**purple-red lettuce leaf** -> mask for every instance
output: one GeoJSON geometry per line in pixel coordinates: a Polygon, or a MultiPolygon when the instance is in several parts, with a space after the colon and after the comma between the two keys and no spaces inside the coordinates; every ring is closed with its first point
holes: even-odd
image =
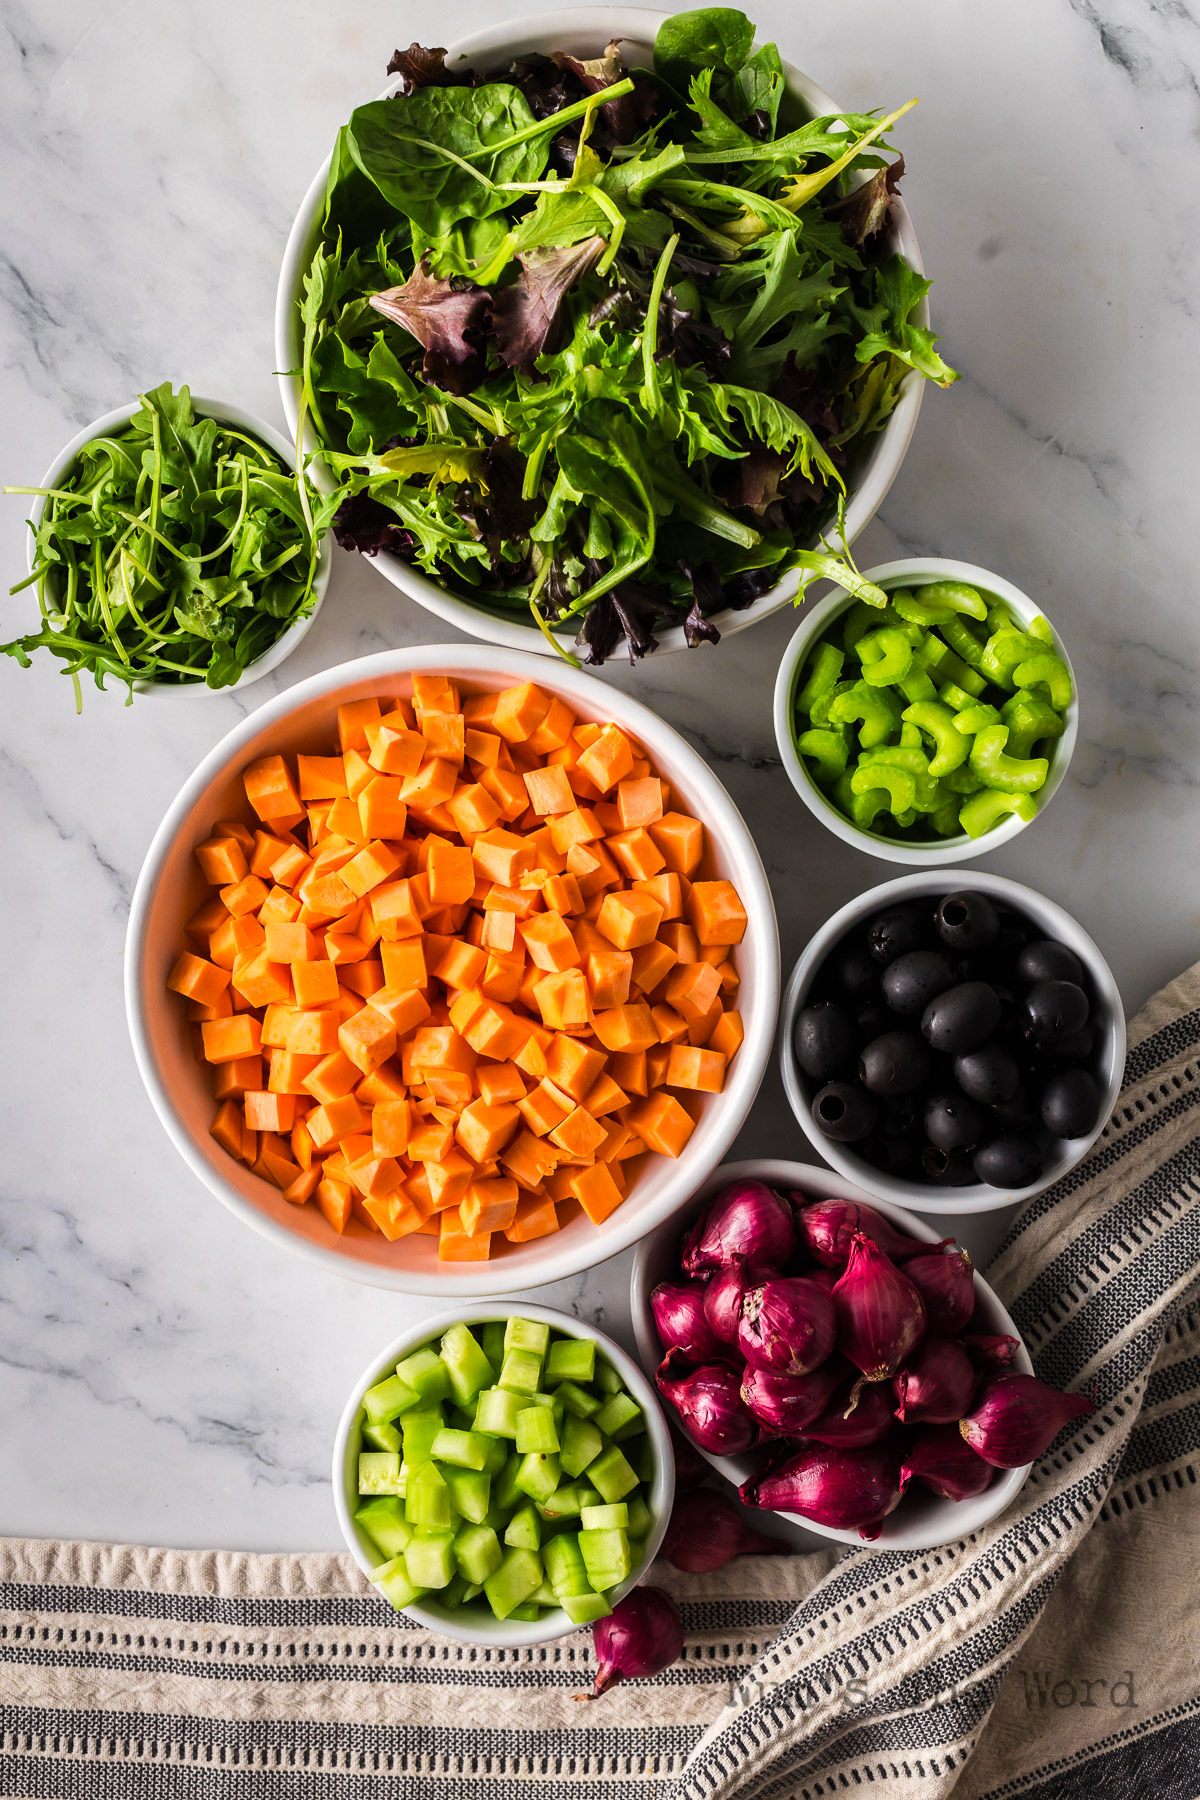
{"type": "Polygon", "coordinates": [[[689,648],[694,648],[703,642],[718,644],[721,635],[718,629],[711,621],[709,615],[723,609],[726,603],[718,571],[712,563],[707,561],[694,564],[687,558],[679,558],[678,567],[692,586],[693,594],[691,605],[684,622],[685,640],[689,648]]]}
{"type": "MultiPolygon", "coordinates": [[[[615,144],[631,143],[643,133],[656,111],[658,96],[653,82],[643,74],[635,72],[633,91],[599,107],[599,119],[605,129],[598,140],[603,148],[605,134],[615,144]]],[[[598,92],[621,81],[628,73],[619,49],[619,40],[613,38],[600,58],[580,59],[563,52],[552,52],[552,59],[559,68],[575,76],[588,94],[598,92]]]]}
{"type": "Polygon", "coordinates": [[[423,373],[428,381],[455,394],[466,394],[482,378],[485,371],[484,337],[488,327],[492,302],[491,293],[458,277],[447,279],[431,275],[427,262],[420,263],[406,283],[370,296],[370,305],[384,317],[402,326],[424,349],[423,373]]]}
{"type": "Polygon", "coordinates": [[[536,249],[517,258],[522,272],[514,284],[496,291],[492,300],[493,327],[498,351],[506,365],[530,375],[541,352],[554,348],[562,303],[573,285],[595,264],[605,247],[605,238],[596,235],[575,244],[553,249],[536,249]]]}
{"type": "Polygon", "coordinates": [[[402,83],[397,92],[399,96],[407,97],[420,88],[429,86],[444,87],[467,85],[470,78],[468,72],[454,73],[447,68],[445,62],[446,51],[444,47],[425,47],[415,42],[406,50],[396,49],[387,66],[388,75],[401,75],[402,83]]]}
{"type": "Polygon", "coordinates": [[[366,492],[346,496],[333,518],[332,529],[336,540],[342,548],[366,554],[388,551],[411,562],[417,546],[414,535],[398,523],[396,515],[366,492]]]}
{"type": "Polygon", "coordinates": [[[866,181],[849,193],[837,199],[825,208],[826,216],[839,222],[846,241],[858,247],[884,227],[894,197],[899,194],[898,184],[904,173],[904,159],[901,154],[894,163],[880,168],[866,181]]]}

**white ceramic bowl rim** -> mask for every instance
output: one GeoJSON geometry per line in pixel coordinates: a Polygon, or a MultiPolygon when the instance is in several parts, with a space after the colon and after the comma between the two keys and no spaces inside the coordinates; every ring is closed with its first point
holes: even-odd
{"type": "MultiPolygon", "coordinates": [[[[999,1472],[983,1494],[961,1502],[943,1501],[915,1484],[911,1491],[921,1513],[945,1520],[947,1526],[931,1534],[906,1523],[904,1503],[884,1521],[883,1533],[879,1540],[862,1540],[857,1530],[822,1526],[798,1513],[784,1512],[763,1514],[783,1518],[811,1533],[865,1550],[884,1552],[929,1549],[958,1540],[985,1525],[1013,1501],[1026,1480],[1032,1464],[999,1472]]],[[[715,1170],[674,1223],[677,1229],[726,1184],[742,1180],[759,1180],[777,1188],[797,1187],[815,1196],[837,1197],[869,1203],[905,1234],[933,1243],[942,1235],[917,1215],[891,1201],[867,1193],[860,1185],[824,1168],[777,1159],[758,1159],[729,1164],[715,1170]]],[[[648,1301],[653,1282],[670,1277],[659,1265],[669,1221],[639,1243],[631,1273],[631,1308],[634,1331],[644,1368],[654,1368],[661,1355],[648,1301]]],[[[987,1281],[975,1270],[976,1303],[990,1314],[989,1329],[1016,1337],[1020,1343],[1012,1367],[1022,1373],[1033,1373],[1032,1364],[1020,1333],[987,1281]]],[[[749,1477],[760,1464],[755,1450],[731,1458],[700,1451],[707,1461],[736,1486],[749,1477]]]]}
{"type": "Polygon", "coordinates": [[[1056,902],[1011,879],[973,869],[957,870],[951,875],[935,869],[897,878],[865,892],[834,913],[811,939],[794,966],[785,991],[779,1021],[779,1058],[784,1087],[793,1111],[814,1149],[847,1179],[857,1183],[875,1204],[885,1200],[920,1213],[979,1214],[1030,1200],[1064,1177],[1082,1160],[1106,1127],[1122,1087],[1126,1041],[1124,1013],[1119,990],[1103,953],[1082,926],[1056,902]],[[960,887],[977,889],[1032,919],[1051,936],[1067,944],[1083,960],[1106,1024],[1103,1063],[1095,1073],[1102,1098],[1095,1127],[1083,1138],[1062,1141],[1067,1147],[1057,1160],[1050,1159],[1041,1179],[1027,1188],[1010,1190],[984,1185],[929,1187],[887,1175],[853,1154],[853,1147],[825,1138],[814,1123],[793,1047],[795,1021],[822,961],[835,944],[856,924],[890,904],[960,887]]]}
{"type": "MultiPolygon", "coordinates": [[[[448,62],[515,55],[556,45],[594,55],[613,37],[632,43],[638,55],[649,51],[667,12],[630,6],[582,6],[503,20],[452,42],[446,52],[448,62]]],[[[382,552],[370,558],[381,574],[417,602],[465,632],[511,648],[546,654],[555,654],[534,622],[521,622],[449,590],[393,554],[382,552]]],[[[330,160],[326,157],[302,200],[285,248],[276,297],[276,357],[283,408],[290,430],[298,429],[298,384],[292,372],[297,364],[296,301],[320,217],[330,160]]],[[[914,433],[925,383],[914,374],[904,382],[898,404],[860,468],[846,508],[845,541],[851,543],[875,515],[898,472],[914,433]]],[[[794,570],[745,611],[726,609],[712,616],[723,637],[744,630],[795,601],[809,578],[794,570]]],[[[844,110],[826,92],[786,60],[782,65],[790,90],[814,116],[836,115],[844,110]]],[[[925,270],[909,215],[901,199],[894,199],[890,229],[894,245],[919,274],[925,270]]],[[[687,648],[682,626],[660,632],[657,656],[687,648]]],[[[929,326],[928,301],[923,297],[918,310],[919,322],[929,326]]],[[[306,429],[305,448],[320,451],[315,435],[306,429]]],[[[557,633],[564,646],[574,640],[566,633],[557,633]]],[[[384,97],[395,91],[395,81],[382,91],[384,97]]]]}
{"type": "MultiPolygon", "coordinates": [[[[309,630],[324,599],[332,571],[331,537],[327,534],[319,547],[313,583],[314,603],[308,614],[292,623],[260,656],[248,665],[237,681],[222,689],[211,689],[202,680],[178,686],[148,681],[134,682],[134,691],[139,697],[175,700],[224,695],[242,689],[273,671],[289,656],[309,630]]],[[[293,474],[297,466],[296,447],[276,427],[233,402],[191,394],[191,405],[196,416],[213,418],[261,440],[293,474]]],[[[44,488],[56,488],[83,449],[94,440],[114,433],[130,423],[141,404],[139,399],[112,409],[80,429],[54,458],[39,485],[44,488]]],[[[27,569],[32,573],[36,531],[45,512],[45,497],[38,495],[31,508],[31,530],[27,545],[27,569]]]]}
{"type": "MultiPolygon", "coordinates": [[[[886,837],[859,827],[838,810],[819,787],[796,748],[794,697],[808,652],[833,621],[854,604],[853,597],[840,585],[807,610],[783,655],[777,674],[773,702],[775,732],[781,759],[796,792],[822,824],[849,845],[884,860],[927,867],[946,866],[998,849],[1040,818],[1064,780],[1076,747],[1079,725],[1078,684],[1066,648],[1051,622],[1054,647],[1071,674],[1072,696],[1065,713],[1065,731],[1049,751],[1049,776],[1037,796],[1037,813],[1029,822],[1010,814],[978,840],[962,834],[928,843],[886,837]]],[[[863,572],[864,578],[887,590],[943,580],[961,581],[1004,603],[1024,622],[1045,614],[1041,608],[1011,582],[982,567],[954,559],[916,557],[895,560],[863,572]]]]}
{"type": "Polygon", "coordinates": [[[133,897],[126,937],[125,1002],[135,1059],[152,1104],[175,1146],[196,1176],[236,1215],[272,1241],[341,1276],[400,1291],[452,1297],[512,1291],[565,1278],[622,1251],[685,1201],[707,1170],[725,1154],[750,1110],[766,1069],[774,1039],[779,987],[779,942],[772,893],[753,836],[719,780],[674,728],[633,697],[603,689],[593,678],[565,667],[550,673],[541,658],[479,645],[433,645],[380,653],[324,671],[279,694],[241,721],[210,751],[171,803],[148,849],[133,897]],[[535,1240],[536,1258],[510,1254],[484,1264],[441,1264],[431,1273],[363,1264],[304,1239],[263,1214],[218,1175],[198,1151],[155,1064],[147,1021],[143,976],[143,948],[159,875],[175,840],[199,800],[247,742],[303,704],[335,693],[342,686],[449,667],[479,678],[510,675],[513,681],[541,682],[586,710],[595,708],[598,696],[651,754],[686,758],[689,801],[717,840],[737,857],[739,890],[762,963],[753,994],[741,1009],[745,1038],[733,1063],[713,1121],[703,1165],[689,1160],[688,1148],[663,1176],[661,1191],[643,1216],[623,1206],[572,1248],[559,1245],[559,1234],[535,1240]]]}
{"type": "MultiPolygon", "coordinates": [[[[483,1302],[440,1314],[403,1333],[368,1365],[354,1385],[338,1426],[333,1455],[333,1494],[336,1513],[346,1544],[362,1572],[370,1577],[376,1564],[361,1545],[349,1500],[352,1444],[358,1425],[363,1393],[392,1370],[403,1356],[460,1321],[471,1326],[516,1316],[542,1322],[563,1334],[592,1339],[615,1368],[645,1414],[655,1458],[655,1471],[648,1498],[655,1518],[639,1568],[613,1592],[621,1598],[647,1576],[668,1527],[674,1488],[674,1456],[669,1432],[655,1389],[635,1360],[620,1345],[588,1321],[546,1307],[515,1302],[483,1302]]],[[[453,1611],[415,1604],[403,1611],[428,1629],[465,1642],[526,1648],[582,1630],[561,1609],[536,1621],[499,1621],[478,1623],[453,1611]]],[[[353,1486],[357,1500],[356,1464],[353,1486]]]]}

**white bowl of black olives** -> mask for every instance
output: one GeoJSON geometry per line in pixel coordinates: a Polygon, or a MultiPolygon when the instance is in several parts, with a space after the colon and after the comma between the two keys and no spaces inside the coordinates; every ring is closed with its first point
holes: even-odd
{"type": "Polygon", "coordinates": [[[1117,984],[1096,944],[1072,917],[1052,901],[1009,879],[974,871],[928,871],[880,885],[845,906],[813,937],[793,970],[782,1005],[780,1054],[784,1084],[795,1115],[816,1149],[840,1172],[882,1198],[928,1213],[986,1212],[1042,1191],[1078,1163],[1103,1130],[1118,1099],[1125,1057],[1125,1022],[1117,984]]]}

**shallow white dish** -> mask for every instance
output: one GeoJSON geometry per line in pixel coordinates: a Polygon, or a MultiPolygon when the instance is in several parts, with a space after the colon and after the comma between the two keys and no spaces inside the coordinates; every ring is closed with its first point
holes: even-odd
{"type": "MultiPolygon", "coordinates": [[[[831,802],[796,749],[794,698],[803,666],[812,648],[837,616],[854,604],[850,595],[840,586],[806,611],[781,660],[774,692],[774,724],[780,758],[796,792],[819,821],[850,846],[885,860],[927,867],[947,866],[1002,847],[1039,818],[1065,778],[1075,748],[1079,724],[1078,687],[1069,657],[1059,635],[1054,631],[1054,650],[1071,671],[1072,697],[1065,713],[1065,730],[1048,755],[1049,769],[1046,782],[1038,793],[1036,818],[1025,822],[1012,813],[980,838],[972,839],[965,833],[927,843],[888,838],[855,825],[831,802]]],[[[1043,612],[1037,604],[1009,582],[976,565],[949,559],[910,557],[865,570],[863,577],[890,592],[900,587],[919,587],[935,581],[961,581],[1006,604],[1025,625],[1043,612]]]]}
{"type": "Polygon", "coordinates": [[[278,695],[237,725],[207,756],[173,801],[147,852],[132,902],[126,942],[126,1009],[136,1059],[151,1102],[187,1165],[223,1204],[265,1236],[335,1273],[391,1289],[445,1296],[511,1292],[573,1275],[629,1246],[677,1207],[725,1154],[751,1108],[771,1054],[779,995],[778,935],[771,893],[757,848],[736,807],[707,765],[676,731],[640,702],[559,662],[477,646],[437,645],[381,653],[325,671],[278,695]],[[679,1159],[655,1158],[634,1182],[627,1200],[598,1228],[580,1214],[550,1236],[507,1247],[492,1262],[471,1264],[438,1263],[436,1239],[417,1234],[389,1244],[354,1221],[339,1237],[313,1205],[292,1206],[276,1188],[227,1156],[208,1134],[213,1111],[207,1071],[197,1064],[184,1010],[164,984],[182,943],[184,924],[208,893],[191,853],[217,820],[245,816],[241,771],[247,762],[266,753],[321,749],[335,734],[335,706],[355,698],[409,691],[403,680],[415,671],[436,671],[488,691],[531,680],[563,697],[581,720],[614,721],[642,744],[685,808],[706,824],[711,873],[735,882],[749,920],[738,958],[744,1042],[731,1064],[724,1093],[702,1097],[697,1126],[679,1159]]]}
{"type": "MultiPolygon", "coordinates": [[[[450,43],[447,63],[470,62],[485,69],[505,67],[513,57],[561,49],[585,58],[598,57],[612,38],[621,40],[631,61],[650,66],[656,33],[667,13],[637,7],[584,6],[502,21],[450,43]]],[[[326,158],[301,202],[285,248],[276,296],[275,330],[276,358],[284,413],[294,433],[299,423],[300,382],[294,373],[300,362],[300,322],[297,303],[318,236],[329,164],[326,158]]],[[[533,620],[515,619],[453,592],[390,552],[372,555],[373,566],[406,596],[468,634],[514,649],[551,654],[551,648],[533,620]]],[[[857,470],[846,510],[846,540],[851,543],[875,515],[897,474],[914,432],[924,383],[914,375],[906,382],[898,405],[857,470]]],[[[723,637],[740,631],[795,602],[803,582],[795,570],[745,611],[727,609],[712,616],[723,637]]],[[[782,63],[789,94],[813,117],[838,114],[839,106],[823,89],[790,63],[782,63]]],[[[908,212],[898,198],[893,204],[888,240],[916,271],[924,268],[908,212]]],[[[682,626],[661,632],[657,654],[687,648],[682,626]]],[[[315,483],[333,484],[318,461],[309,471],[315,483]]],[[[922,326],[929,326],[927,301],[923,299],[915,317],[922,326]]],[[[317,452],[320,443],[306,424],[305,448],[317,452]]],[[[573,642],[574,632],[557,634],[565,647],[573,642]]],[[[382,91],[385,96],[396,91],[395,81],[382,91]]]]}
{"type": "MultiPolygon", "coordinates": [[[[730,1163],[712,1173],[684,1209],[644,1239],[636,1252],[631,1278],[632,1323],[643,1367],[652,1373],[663,1357],[648,1299],[655,1285],[678,1274],[680,1244],[686,1229],[718,1191],[735,1180],[759,1180],[783,1192],[799,1189],[807,1199],[833,1197],[870,1203],[902,1233],[934,1244],[941,1235],[921,1218],[835,1174],[806,1164],[770,1159],[730,1163]]],[[[996,1518],[1018,1495],[1032,1464],[1012,1470],[997,1470],[990,1486],[979,1496],[955,1503],[934,1494],[919,1482],[911,1483],[900,1506],[883,1521],[880,1538],[864,1542],[858,1531],[827,1527],[796,1513],[762,1511],[764,1521],[777,1516],[819,1536],[863,1548],[885,1551],[922,1550],[957,1541],[996,1518]]],[[[1021,1336],[988,1284],[975,1272],[976,1311],[971,1324],[980,1332],[1021,1336]]],[[[698,1453],[737,1486],[753,1475],[761,1460],[754,1451],[724,1458],[702,1450],[698,1453]]],[[[1022,1340],[1011,1367],[1015,1372],[1034,1372],[1022,1340]]]]}
{"type": "MultiPolygon", "coordinates": [[[[357,1381],[339,1423],[333,1454],[333,1498],[340,1528],[354,1559],[369,1578],[378,1565],[375,1554],[365,1547],[353,1516],[358,1502],[357,1459],[361,1445],[361,1397],[366,1390],[393,1372],[396,1362],[461,1320],[470,1326],[515,1316],[543,1322],[562,1334],[593,1339],[644,1412],[655,1458],[655,1471],[648,1502],[655,1517],[642,1562],[630,1578],[613,1591],[617,1601],[644,1579],[659,1549],[669,1521],[674,1492],[674,1457],[669,1433],[655,1389],[635,1362],[612,1339],[585,1321],[557,1311],[524,1303],[483,1304],[439,1315],[400,1335],[374,1360],[357,1381]]],[[[432,1600],[403,1609],[407,1615],[428,1629],[464,1642],[507,1647],[524,1647],[547,1642],[581,1629],[560,1609],[536,1621],[477,1619],[459,1609],[445,1609],[432,1600]]]]}
{"type": "MultiPolygon", "coordinates": [[[[301,642],[316,618],[328,589],[332,566],[332,537],[327,533],[319,549],[313,585],[314,603],[308,615],[294,622],[268,649],[247,666],[237,681],[217,690],[209,687],[203,680],[177,685],[142,680],[133,683],[133,691],[141,698],[177,699],[228,694],[246,687],[276,669],[301,642]]],[[[224,401],[192,395],[192,406],[196,416],[213,418],[260,439],[290,471],[296,471],[296,447],[273,426],[240,407],[224,401]]],[[[94,439],[111,434],[127,426],[141,405],[135,402],[107,412],[76,433],[51,464],[40,484],[44,488],[57,488],[82,449],[94,439]]],[[[31,509],[31,521],[35,533],[45,512],[45,497],[37,496],[31,509]]],[[[31,573],[35,540],[31,531],[26,561],[31,573]]]]}
{"type": "Polygon", "coordinates": [[[935,1215],[983,1213],[1030,1199],[1062,1177],[1080,1161],[1105,1128],[1118,1098],[1124,1070],[1126,1037],[1123,1007],[1115,978],[1096,943],[1064,909],[1035,891],[1009,879],[976,870],[934,871],[900,877],[869,890],[836,912],[812,938],[794,966],[785,991],[779,1024],[779,1055],[783,1083],[794,1114],[815,1149],[848,1179],[857,1183],[872,1197],[935,1215]],[[1093,1018],[1103,1042],[1093,1072],[1102,1097],[1096,1125],[1088,1136],[1060,1141],[1060,1150],[1048,1159],[1038,1182],[1026,1188],[1012,1190],[980,1184],[969,1186],[938,1186],[900,1179],[876,1169],[855,1153],[853,1145],[835,1142],[819,1131],[812,1118],[805,1078],[794,1055],[794,1029],[816,974],[826,955],[849,929],[892,904],[924,895],[941,895],[969,888],[983,891],[994,900],[1029,916],[1049,937],[1064,943],[1079,956],[1090,976],[1097,1004],[1093,1018]]]}

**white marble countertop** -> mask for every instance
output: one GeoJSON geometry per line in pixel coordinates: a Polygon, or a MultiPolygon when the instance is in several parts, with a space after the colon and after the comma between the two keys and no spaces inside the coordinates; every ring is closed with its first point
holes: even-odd
{"type": "MultiPolygon", "coordinates": [[[[856,550],[862,566],[916,551],[965,557],[1001,572],[1041,600],[1067,638],[1082,685],[1082,735],[1072,771],[1049,816],[983,865],[1033,884],[1073,910],[1109,956],[1131,1010],[1200,951],[1195,864],[1200,842],[1200,635],[1196,626],[1194,471],[1200,462],[1197,350],[1200,26],[1189,7],[1124,0],[856,1],[800,9],[761,0],[760,30],[850,107],[923,103],[904,125],[905,193],[934,283],[934,316],[962,382],[928,394],[906,466],[856,550]]],[[[338,1543],[327,1478],[332,1433],[346,1389],[374,1351],[428,1304],[327,1278],[244,1231],[178,1160],[142,1092],[126,1037],[120,985],[125,914],[141,856],[168,801],[207,748],[250,706],[313,670],[389,644],[445,641],[447,630],[341,552],[323,615],[287,667],[245,696],[134,704],[88,691],[81,719],[55,666],[0,665],[4,1173],[0,1183],[0,1531],[195,1546],[298,1549],[338,1543]]],[[[393,43],[431,35],[427,10],[285,0],[131,0],[98,8],[79,0],[10,0],[4,9],[0,107],[6,199],[1,259],[0,479],[33,482],[76,427],[166,377],[280,420],[270,332],[277,264],[295,206],[348,110],[378,90],[393,43]]],[[[774,757],[769,688],[793,619],[782,615],[725,643],[609,676],[635,688],[704,750],[757,832],[778,903],[785,969],[833,907],[898,870],[843,848],[799,805],[774,757]]],[[[538,1295],[626,1331],[628,1257],[538,1295]]],[[[738,1145],[743,1154],[807,1156],[773,1074],[738,1145]]],[[[21,502],[0,501],[5,586],[25,570],[21,502]]],[[[497,9],[469,0],[436,14],[439,37],[475,29],[497,9]]],[[[29,595],[3,602],[7,637],[32,613],[29,595]]],[[[986,1248],[988,1220],[964,1236],[986,1248]]]]}

